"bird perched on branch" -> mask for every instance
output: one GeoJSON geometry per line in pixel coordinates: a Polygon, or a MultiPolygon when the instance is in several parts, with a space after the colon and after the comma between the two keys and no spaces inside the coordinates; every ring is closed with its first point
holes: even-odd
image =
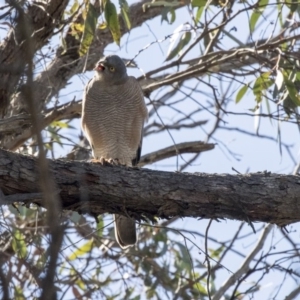
{"type": "MultiPolygon", "coordinates": [[[[142,142],[143,126],[148,117],[148,112],[146,107],[142,90],[138,82],[134,77],[128,76],[125,65],[121,58],[115,55],[110,55],[99,60],[94,69],[95,71],[94,77],[89,81],[85,89],[83,97],[82,120],[81,125],[90,144],[93,152],[93,158],[103,164],[108,163],[130,166],[136,165],[140,158],[142,142]]],[[[119,215],[115,215],[115,233],[117,241],[122,248],[125,248],[136,243],[136,232],[135,221],[131,218],[119,215]]]]}

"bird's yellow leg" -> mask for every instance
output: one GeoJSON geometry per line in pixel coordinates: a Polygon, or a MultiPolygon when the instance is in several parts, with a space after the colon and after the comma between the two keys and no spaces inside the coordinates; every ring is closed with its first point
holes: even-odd
{"type": "Polygon", "coordinates": [[[100,159],[96,158],[91,159],[90,162],[95,163],[99,163],[103,165],[121,165],[120,161],[118,160],[120,159],[112,159],[114,158],[105,159],[104,157],[100,157],[100,159]]]}
{"type": "Polygon", "coordinates": [[[120,159],[115,158],[117,159],[112,159],[111,157],[108,161],[108,163],[110,163],[112,165],[121,165],[120,161],[118,160],[120,159]]]}
{"type": "Polygon", "coordinates": [[[93,163],[98,163],[104,165],[110,164],[108,159],[103,158],[105,157],[102,157],[98,158],[94,158],[89,161],[93,163]]]}

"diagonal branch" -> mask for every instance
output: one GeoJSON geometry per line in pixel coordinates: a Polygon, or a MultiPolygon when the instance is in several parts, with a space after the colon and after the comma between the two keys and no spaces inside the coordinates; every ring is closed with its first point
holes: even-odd
{"type": "Polygon", "coordinates": [[[300,286],[297,287],[289,294],[285,297],[285,300],[292,300],[296,299],[296,298],[300,293],[300,286]]]}
{"type": "Polygon", "coordinates": [[[214,149],[214,144],[207,144],[203,142],[183,142],[185,143],[176,144],[176,147],[172,146],[147,154],[142,157],[138,165],[140,167],[142,167],[146,165],[152,164],[158,161],[174,156],[185,153],[197,153],[207,151],[214,149]]]}
{"type": "MultiPolygon", "coordinates": [[[[3,136],[8,133],[13,132],[15,136],[15,139],[9,139],[6,143],[5,148],[12,150],[16,150],[27,140],[32,137],[34,133],[29,114],[22,114],[6,119],[0,120],[0,136],[3,136]]],[[[81,117],[82,101],[72,101],[68,103],[45,111],[40,117],[41,125],[42,130],[56,120],[61,120],[77,118],[81,117]]]]}
{"type": "Polygon", "coordinates": [[[238,280],[245,274],[250,270],[250,263],[252,263],[256,255],[261,251],[268,236],[273,227],[271,224],[268,224],[263,231],[257,243],[251,253],[247,256],[242,264],[238,270],[228,278],[226,282],[218,289],[216,293],[213,297],[212,300],[218,300],[222,298],[225,294],[228,289],[238,280]]]}
{"type": "Polygon", "coordinates": [[[0,72],[1,76],[0,87],[0,115],[2,115],[6,112],[10,97],[16,86],[25,68],[26,64],[25,54],[28,46],[26,27],[24,25],[28,20],[32,28],[31,29],[33,33],[31,40],[30,39],[31,47],[36,51],[48,43],[49,38],[51,38],[54,32],[54,30],[59,24],[65,9],[69,1],[67,0],[52,0],[47,2],[47,4],[40,2],[40,5],[34,4],[29,4],[26,10],[20,5],[21,1],[9,1],[10,5],[16,9],[16,26],[10,30],[7,37],[0,43],[0,72]],[[18,13],[23,10],[25,13],[18,13]]]}

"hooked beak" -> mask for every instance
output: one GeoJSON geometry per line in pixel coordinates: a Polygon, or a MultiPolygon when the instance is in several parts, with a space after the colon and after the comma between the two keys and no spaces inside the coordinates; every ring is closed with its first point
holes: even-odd
{"type": "Polygon", "coordinates": [[[101,62],[97,63],[97,64],[93,70],[100,72],[104,71],[106,67],[105,66],[102,62],[101,62]]]}

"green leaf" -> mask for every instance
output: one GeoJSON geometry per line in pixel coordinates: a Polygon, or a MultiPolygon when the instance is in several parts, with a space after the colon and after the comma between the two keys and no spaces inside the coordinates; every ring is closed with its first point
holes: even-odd
{"type": "Polygon", "coordinates": [[[62,55],[66,53],[67,51],[67,44],[62,34],[61,36],[61,45],[63,50],[61,54],[62,55]]]}
{"type": "Polygon", "coordinates": [[[69,128],[69,124],[65,122],[59,121],[53,121],[50,125],[55,127],[64,128],[69,128]]]}
{"type": "Polygon", "coordinates": [[[254,84],[253,88],[253,92],[256,97],[256,100],[259,104],[261,101],[265,91],[273,84],[273,80],[271,79],[270,78],[270,72],[264,72],[266,73],[262,73],[260,77],[257,78],[254,84]]]}
{"type": "Polygon", "coordinates": [[[300,96],[297,89],[296,88],[294,83],[289,79],[285,77],[284,80],[286,87],[288,91],[288,93],[291,99],[296,106],[300,106],[300,96]]]}
{"type": "Polygon", "coordinates": [[[79,8],[79,4],[78,0],[75,0],[69,12],[70,15],[74,14],[78,9],[79,8]]]}
{"type": "Polygon", "coordinates": [[[179,252],[181,252],[176,255],[176,264],[175,264],[180,271],[187,271],[188,273],[190,272],[192,267],[191,264],[191,258],[190,258],[188,250],[185,245],[184,245],[179,242],[175,242],[175,243],[179,248],[179,252]]]}
{"type": "Polygon", "coordinates": [[[200,7],[197,9],[197,12],[195,18],[195,22],[197,25],[200,20],[202,15],[202,14],[204,10],[204,6],[200,7]]]}
{"type": "Polygon", "coordinates": [[[291,0],[293,1],[289,1],[285,4],[290,8],[290,12],[288,16],[286,17],[289,18],[291,17],[291,13],[295,12],[298,8],[299,1],[297,0],[291,0]]]}
{"type": "Polygon", "coordinates": [[[169,9],[167,7],[163,7],[161,11],[161,23],[162,25],[163,21],[167,21],[165,22],[169,23],[168,16],[169,9]]]}
{"type": "Polygon", "coordinates": [[[68,259],[70,260],[74,260],[79,257],[82,256],[87,253],[92,249],[93,243],[93,239],[91,239],[88,241],[79,248],[76,249],[73,253],[69,255],[68,259]]]}
{"type": "Polygon", "coordinates": [[[183,4],[179,1],[170,1],[172,2],[166,1],[159,1],[161,0],[153,2],[148,2],[144,4],[143,4],[142,8],[144,13],[148,8],[153,7],[176,7],[183,4]]]}
{"type": "Polygon", "coordinates": [[[267,4],[268,4],[269,0],[260,0],[259,3],[259,8],[255,9],[255,10],[252,14],[250,18],[250,32],[252,33],[254,30],[257,22],[260,17],[263,13],[265,9],[267,4]]]}
{"type": "Polygon", "coordinates": [[[171,14],[171,18],[170,19],[169,24],[173,24],[176,19],[176,14],[174,9],[172,7],[169,12],[171,14]]]}
{"type": "Polygon", "coordinates": [[[80,39],[78,38],[82,35],[80,35],[84,30],[84,24],[76,23],[72,23],[70,27],[71,29],[72,30],[68,33],[73,36],[77,39],[80,39]]]}
{"type": "Polygon", "coordinates": [[[111,32],[114,41],[119,47],[120,45],[121,34],[118,17],[115,5],[109,0],[106,1],[104,12],[105,14],[105,20],[106,18],[107,25],[111,32]]]}
{"type": "Polygon", "coordinates": [[[15,252],[19,258],[25,258],[27,255],[27,249],[25,241],[25,236],[17,229],[14,231],[12,243],[12,247],[15,252]]]}
{"type": "Polygon", "coordinates": [[[166,61],[173,59],[176,55],[180,54],[182,50],[190,41],[192,36],[190,31],[187,31],[187,29],[189,29],[186,24],[182,24],[175,30],[170,44],[167,56],[166,61]]]}
{"type": "Polygon", "coordinates": [[[165,21],[169,24],[173,24],[176,18],[175,10],[171,7],[163,7],[161,13],[161,22],[162,24],[164,20],[165,21]]]}
{"type": "Polygon", "coordinates": [[[104,226],[103,218],[102,216],[98,216],[97,221],[98,219],[97,226],[97,234],[100,238],[101,237],[103,236],[103,232],[104,226]]]}
{"type": "Polygon", "coordinates": [[[121,14],[123,18],[125,24],[129,31],[131,28],[131,24],[129,16],[129,8],[128,4],[126,0],[119,0],[120,7],[121,11],[121,14]]]}
{"type": "Polygon", "coordinates": [[[250,20],[250,31],[252,34],[253,30],[254,32],[255,26],[258,20],[261,15],[261,12],[256,12],[256,11],[252,13],[250,20]]]}
{"type": "Polygon", "coordinates": [[[280,27],[282,28],[284,24],[283,20],[282,7],[282,3],[281,5],[278,1],[277,3],[277,11],[278,9],[277,13],[277,17],[279,21],[280,27]]]}
{"type": "Polygon", "coordinates": [[[24,300],[26,299],[24,295],[23,290],[21,287],[14,285],[14,299],[17,300],[24,300]]]}
{"type": "Polygon", "coordinates": [[[235,102],[238,103],[239,103],[247,91],[248,89],[248,85],[244,85],[239,91],[237,94],[235,102]]]}
{"type": "Polygon", "coordinates": [[[84,282],[85,281],[80,280],[82,279],[77,279],[75,283],[80,289],[84,291],[85,289],[86,291],[86,286],[84,282]]]}
{"type": "Polygon", "coordinates": [[[87,12],[84,24],[83,34],[81,40],[79,50],[79,55],[82,56],[86,54],[92,42],[94,37],[97,24],[98,16],[97,12],[93,5],[89,3],[87,8],[87,12]]]}
{"type": "Polygon", "coordinates": [[[224,250],[225,247],[223,246],[218,247],[220,248],[214,249],[209,249],[210,253],[210,257],[215,259],[219,259],[220,257],[220,256],[224,250]]]}
{"type": "Polygon", "coordinates": [[[100,24],[99,23],[98,28],[101,30],[106,29],[107,28],[107,24],[108,23],[104,22],[100,24]]]}
{"type": "Polygon", "coordinates": [[[191,3],[193,8],[196,7],[205,7],[207,3],[207,0],[192,0],[192,1],[191,3]]]}

